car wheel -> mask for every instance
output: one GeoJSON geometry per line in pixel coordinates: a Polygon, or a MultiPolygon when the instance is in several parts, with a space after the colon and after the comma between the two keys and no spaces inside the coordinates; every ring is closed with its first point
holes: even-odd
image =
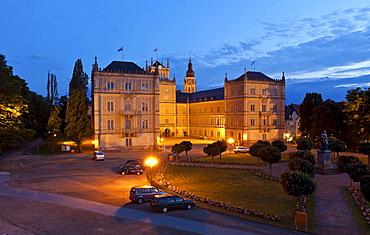
{"type": "Polygon", "coordinates": [[[192,210],[192,205],[190,204],[189,203],[186,207],[186,209],[190,210],[191,208],[192,210]]]}
{"type": "Polygon", "coordinates": [[[168,209],[167,207],[163,207],[162,210],[163,213],[165,213],[169,210],[168,209]]]}
{"type": "Polygon", "coordinates": [[[140,198],[136,201],[140,204],[142,204],[144,200],[142,199],[144,198],[140,198]]]}
{"type": "Polygon", "coordinates": [[[123,171],[122,170],[121,175],[125,175],[125,172],[123,171]]]}

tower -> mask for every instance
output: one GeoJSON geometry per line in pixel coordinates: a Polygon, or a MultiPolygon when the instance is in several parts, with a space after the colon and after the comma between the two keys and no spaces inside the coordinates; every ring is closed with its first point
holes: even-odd
{"type": "Polygon", "coordinates": [[[186,73],[186,78],[184,80],[184,93],[192,93],[196,92],[196,83],[194,73],[192,66],[192,62],[189,58],[188,69],[186,73]]]}

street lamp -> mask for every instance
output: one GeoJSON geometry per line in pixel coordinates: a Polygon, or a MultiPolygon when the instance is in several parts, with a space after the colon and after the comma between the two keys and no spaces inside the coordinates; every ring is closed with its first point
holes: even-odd
{"type": "Polygon", "coordinates": [[[229,138],[227,141],[230,145],[230,153],[231,155],[231,151],[232,147],[231,147],[234,142],[234,139],[233,138],[229,138]]]}
{"type": "MultiPolygon", "coordinates": [[[[150,171],[156,164],[157,166],[158,160],[154,157],[150,157],[145,160],[145,165],[150,167],[150,171]]],[[[150,176],[150,185],[152,185],[152,177],[149,173],[148,171],[147,174],[147,179],[149,174],[150,176]]]]}

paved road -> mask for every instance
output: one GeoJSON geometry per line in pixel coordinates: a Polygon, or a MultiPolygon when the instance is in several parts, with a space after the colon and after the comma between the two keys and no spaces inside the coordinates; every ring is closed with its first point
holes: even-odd
{"type": "MultiPolygon", "coordinates": [[[[94,189],[104,187],[104,185],[97,185],[93,180],[99,181],[105,179],[108,175],[92,175],[81,171],[80,167],[89,167],[97,169],[110,161],[99,164],[91,161],[82,162],[74,156],[67,156],[49,158],[44,156],[24,155],[24,152],[31,151],[37,144],[37,140],[3,154],[0,159],[0,170],[6,167],[11,173],[2,171],[0,175],[0,234],[149,234],[282,234],[301,233],[234,218],[197,207],[189,211],[184,210],[174,211],[167,214],[156,213],[148,209],[148,205],[140,205],[124,202],[120,196],[117,200],[117,194],[122,193],[111,188],[112,193],[108,193],[104,190],[94,189]],[[70,189],[63,186],[67,181],[70,189]],[[62,164],[66,169],[57,167],[62,164]],[[42,167],[37,161],[43,162],[42,167]],[[39,164],[41,169],[36,169],[39,164]],[[5,162],[6,166],[1,165],[5,162]]],[[[117,184],[119,189],[126,184],[118,174],[111,174],[118,170],[114,168],[106,169],[111,175],[107,182],[112,185],[117,184]]],[[[133,180],[143,180],[137,177],[133,180]]]]}

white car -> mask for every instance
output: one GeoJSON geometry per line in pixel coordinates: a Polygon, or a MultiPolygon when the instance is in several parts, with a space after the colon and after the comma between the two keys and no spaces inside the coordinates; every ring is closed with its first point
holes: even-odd
{"type": "Polygon", "coordinates": [[[250,150],[242,146],[238,146],[233,149],[234,153],[248,153],[249,151],[250,150]]]}
{"type": "Polygon", "coordinates": [[[97,160],[96,161],[100,160],[104,160],[105,158],[104,152],[96,151],[95,151],[93,156],[93,160],[97,160]]]}

